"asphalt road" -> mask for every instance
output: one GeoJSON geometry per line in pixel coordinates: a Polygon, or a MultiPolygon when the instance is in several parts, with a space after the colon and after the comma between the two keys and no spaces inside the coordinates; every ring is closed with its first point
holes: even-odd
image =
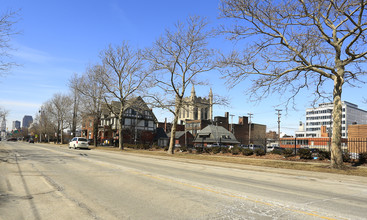
{"type": "Polygon", "coordinates": [[[0,146],[0,219],[152,219],[354,219],[367,219],[367,178],[274,169],[247,166],[233,167],[227,164],[189,160],[168,160],[163,158],[134,155],[123,152],[111,152],[96,150],[73,150],[53,145],[1,141],[0,146]]]}

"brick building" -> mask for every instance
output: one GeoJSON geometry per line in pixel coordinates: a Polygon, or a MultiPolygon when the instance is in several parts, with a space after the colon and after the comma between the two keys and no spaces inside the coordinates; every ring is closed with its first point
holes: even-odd
{"type": "Polygon", "coordinates": [[[363,124],[359,125],[355,124],[353,125],[349,125],[348,128],[348,152],[355,153],[362,153],[367,152],[367,124],[363,124]]]}
{"type": "Polygon", "coordinates": [[[238,124],[230,124],[229,121],[229,112],[226,112],[224,117],[222,116],[215,116],[213,124],[216,125],[221,126],[230,131],[234,134],[236,140],[240,142],[240,144],[246,144],[244,145],[251,144],[262,145],[266,145],[266,125],[257,124],[252,122],[250,126],[249,122],[248,117],[244,116],[240,116],[238,119],[238,124]],[[251,127],[251,132],[249,132],[249,127],[251,127]],[[251,140],[248,139],[250,138],[251,140]]]}

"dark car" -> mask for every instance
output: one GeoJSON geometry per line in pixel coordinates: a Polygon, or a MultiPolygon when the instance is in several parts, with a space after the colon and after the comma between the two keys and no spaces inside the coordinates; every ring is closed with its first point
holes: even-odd
{"type": "Polygon", "coordinates": [[[16,142],[17,140],[17,138],[10,138],[6,140],[9,141],[16,142]]]}
{"type": "Polygon", "coordinates": [[[29,143],[34,143],[34,139],[29,139],[29,143]]]}

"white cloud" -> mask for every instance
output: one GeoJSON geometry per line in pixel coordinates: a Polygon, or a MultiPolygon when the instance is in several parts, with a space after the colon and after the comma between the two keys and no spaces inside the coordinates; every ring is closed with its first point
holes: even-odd
{"type": "Polygon", "coordinates": [[[51,56],[51,55],[43,51],[38,50],[28,47],[21,45],[17,45],[17,47],[18,49],[12,52],[12,55],[15,57],[32,62],[39,63],[46,63],[56,59],[51,56]]]}

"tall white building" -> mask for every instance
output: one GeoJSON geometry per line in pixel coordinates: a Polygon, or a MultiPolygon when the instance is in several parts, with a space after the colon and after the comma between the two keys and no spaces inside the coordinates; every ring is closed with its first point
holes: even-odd
{"type": "MultiPolygon", "coordinates": [[[[326,126],[327,131],[331,133],[332,123],[332,117],[333,103],[322,103],[316,108],[310,108],[306,109],[306,122],[305,126],[300,126],[300,130],[296,132],[296,137],[321,137],[321,126],[326,126]]],[[[355,124],[367,124],[367,111],[358,108],[358,105],[346,101],[342,101],[342,138],[348,138],[348,125],[355,124]]]]}

